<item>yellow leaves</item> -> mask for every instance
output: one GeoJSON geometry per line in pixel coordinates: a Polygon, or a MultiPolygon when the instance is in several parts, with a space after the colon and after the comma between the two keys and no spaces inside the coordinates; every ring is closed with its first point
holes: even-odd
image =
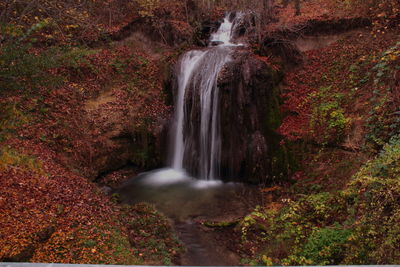
{"type": "Polygon", "coordinates": [[[261,259],[265,266],[272,266],[274,265],[272,259],[269,257],[265,255],[262,255],[261,259]]]}
{"type": "Polygon", "coordinates": [[[13,165],[13,164],[15,161],[13,157],[8,153],[7,152],[3,152],[1,155],[0,160],[0,169],[6,169],[9,165],[13,165]]]}
{"type": "Polygon", "coordinates": [[[140,7],[139,15],[143,17],[152,17],[154,16],[154,12],[159,5],[160,1],[161,0],[136,0],[137,3],[140,7]]]}
{"type": "Polygon", "coordinates": [[[367,56],[363,55],[365,56],[361,56],[359,59],[360,62],[363,62],[367,60],[367,56]]]}
{"type": "Polygon", "coordinates": [[[75,29],[81,27],[79,25],[73,24],[69,24],[71,25],[66,25],[65,28],[68,29],[75,29]]]}
{"type": "Polygon", "coordinates": [[[42,173],[42,164],[36,159],[32,157],[22,154],[21,154],[11,148],[5,147],[0,150],[0,171],[2,170],[6,170],[13,167],[16,168],[25,169],[31,171],[37,172],[38,173],[42,173]]]}
{"type": "Polygon", "coordinates": [[[398,56],[393,54],[389,55],[388,57],[390,61],[394,61],[398,59],[398,56]]]}
{"type": "Polygon", "coordinates": [[[355,239],[354,235],[350,235],[347,240],[349,241],[353,241],[355,239]]]}
{"type": "Polygon", "coordinates": [[[18,109],[17,108],[15,104],[8,104],[4,105],[0,105],[0,109],[3,111],[0,114],[0,132],[5,132],[14,130],[19,126],[28,122],[28,118],[18,109]]]}

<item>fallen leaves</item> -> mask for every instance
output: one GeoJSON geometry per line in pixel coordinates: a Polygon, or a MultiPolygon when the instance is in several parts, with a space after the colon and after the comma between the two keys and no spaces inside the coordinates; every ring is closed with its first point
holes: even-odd
{"type": "Polygon", "coordinates": [[[367,102],[371,99],[374,88],[370,79],[366,76],[373,66],[373,60],[367,62],[366,58],[373,59],[373,57],[380,54],[382,49],[389,46],[393,41],[394,33],[380,39],[376,39],[368,34],[361,34],[357,32],[345,35],[336,43],[322,49],[305,52],[305,65],[300,69],[287,73],[285,80],[285,84],[282,96],[285,100],[282,109],[289,114],[284,120],[278,131],[289,140],[293,141],[301,139],[313,142],[319,142],[318,136],[324,133],[327,129],[321,129],[316,131],[312,129],[311,121],[315,108],[323,104],[322,100],[328,103],[342,99],[345,95],[344,101],[341,102],[341,107],[347,116],[365,119],[368,115],[369,110],[367,106],[354,105],[355,102],[367,102]],[[325,94],[324,98],[316,97],[322,94],[325,94]],[[358,38],[351,38],[355,34],[358,38]]]}
{"type": "Polygon", "coordinates": [[[146,127],[150,133],[157,126],[158,121],[166,116],[169,111],[163,100],[160,62],[137,50],[122,45],[115,48],[103,48],[86,55],[84,61],[74,68],[61,67],[50,72],[66,74],[67,79],[61,87],[51,90],[43,88],[29,97],[12,92],[0,98],[0,104],[10,106],[6,113],[1,114],[1,129],[10,132],[1,139],[0,169],[0,261],[8,260],[23,261],[77,263],[140,264],[144,261],[138,258],[136,249],[131,247],[125,223],[120,218],[121,209],[85,177],[96,176],[99,167],[93,158],[97,155],[110,153],[113,149],[104,135],[113,129],[113,125],[107,124],[110,117],[116,117],[120,124],[134,129],[146,127]],[[111,90],[112,101],[101,104],[99,108],[89,112],[85,108],[85,102],[100,94],[105,90],[111,90]],[[116,59],[124,61],[117,71],[114,64],[116,59]],[[130,90],[130,82],[135,84],[130,90]]]}

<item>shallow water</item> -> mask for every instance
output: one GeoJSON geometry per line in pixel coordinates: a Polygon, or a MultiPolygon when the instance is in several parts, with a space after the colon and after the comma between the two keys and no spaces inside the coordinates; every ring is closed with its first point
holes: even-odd
{"type": "Polygon", "coordinates": [[[144,202],[153,204],[174,222],[175,229],[188,251],[182,259],[182,265],[237,265],[240,258],[215,240],[213,230],[207,229],[199,222],[206,221],[232,221],[244,216],[260,201],[258,187],[236,183],[225,183],[218,181],[199,180],[189,176],[184,172],[166,168],[140,174],[115,191],[120,194],[122,202],[129,204],[144,202]]]}
{"type": "Polygon", "coordinates": [[[116,191],[121,195],[121,199],[124,203],[133,204],[141,202],[147,202],[153,204],[167,216],[176,221],[180,222],[184,222],[189,219],[196,217],[214,218],[225,217],[230,214],[235,213],[241,213],[248,210],[248,203],[244,199],[258,192],[256,187],[233,182],[227,183],[217,180],[199,180],[189,176],[185,172],[167,168],[140,174],[140,175],[130,180],[122,186],[116,191]]]}

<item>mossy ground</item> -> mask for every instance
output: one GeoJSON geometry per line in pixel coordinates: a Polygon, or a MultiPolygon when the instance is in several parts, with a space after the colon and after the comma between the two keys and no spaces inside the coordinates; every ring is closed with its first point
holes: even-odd
{"type": "Polygon", "coordinates": [[[387,28],[383,31],[373,27],[343,34],[339,41],[324,48],[305,52],[303,65],[287,73],[283,87],[284,108],[288,113],[279,130],[298,157],[300,170],[294,173],[291,184],[274,190],[263,189],[267,197],[267,204],[256,209],[242,220],[235,232],[241,239],[240,245],[244,255],[243,263],[254,265],[320,265],[343,264],[396,264],[400,263],[398,241],[399,226],[398,189],[399,126],[397,114],[399,101],[398,95],[399,83],[399,33],[397,27],[387,28]]]}

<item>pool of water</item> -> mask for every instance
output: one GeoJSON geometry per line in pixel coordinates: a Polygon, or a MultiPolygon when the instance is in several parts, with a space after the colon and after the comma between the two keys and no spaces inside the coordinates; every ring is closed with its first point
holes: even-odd
{"type": "Polygon", "coordinates": [[[239,257],[214,240],[212,231],[206,231],[200,221],[230,221],[237,220],[247,214],[261,201],[258,188],[254,186],[237,183],[226,183],[216,180],[200,180],[189,176],[183,171],[166,168],[143,173],[131,179],[115,191],[120,194],[123,203],[132,204],[143,202],[154,204],[156,208],[162,212],[172,220],[179,237],[186,247],[187,252],[182,261],[182,265],[237,265],[239,257]]]}

